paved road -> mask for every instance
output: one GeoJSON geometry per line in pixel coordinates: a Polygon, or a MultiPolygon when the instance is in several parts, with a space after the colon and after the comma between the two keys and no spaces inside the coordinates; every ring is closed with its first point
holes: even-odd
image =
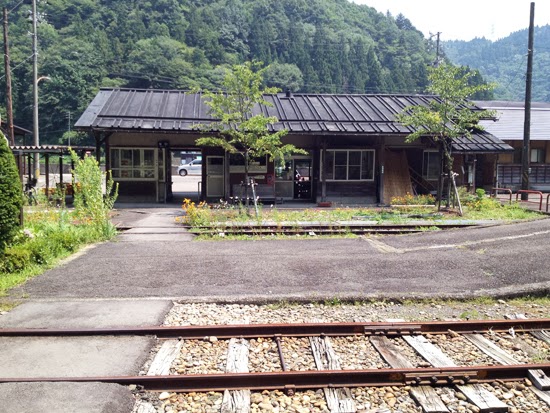
{"type": "Polygon", "coordinates": [[[519,224],[401,236],[353,239],[337,239],[191,242],[193,237],[174,222],[174,218],[182,213],[177,208],[125,209],[118,219],[124,225],[133,228],[119,236],[116,241],[95,246],[68,263],[45,273],[12,292],[13,296],[27,296],[32,299],[171,298],[193,301],[202,300],[328,299],[333,298],[446,296],[459,297],[487,294],[504,294],[545,289],[550,286],[548,243],[550,236],[550,219],[519,224]]]}

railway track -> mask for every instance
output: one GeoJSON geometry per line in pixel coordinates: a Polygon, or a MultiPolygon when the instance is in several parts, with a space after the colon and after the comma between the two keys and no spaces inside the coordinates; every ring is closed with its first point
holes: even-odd
{"type": "Polygon", "coordinates": [[[42,330],[38,329],[0,329],[0,337],[131,336],[156,336],[159,340],[159,349],[146,374],[141,376],[93,377],[0,378],[0,383],[19,382],[99,382],[141,386],[147,391],[178,392],[226,392],[219,408],[222,412],[241,411],[237,404],[250,405],[250,392],[282,391],[289,396],[305,389],[321,389],[325,399],[326,412],[352,412],[358,409],[350,388],[405,388],[420,411],[431,412],[450,412],[440,393],[443,388],[459,393],[475,412],[503,412],[514,411],[507,401],[508,394],[499,398],[493,394],[491,384],[519,383],[535,397],[550,410],[550,319],[505,320],[444,322],[313,323],[291,324],[259,324],[101,329],[42,330]],[[190,360],[189,356],[209,353],[217,353],[218,360],[209,366],[196,360],[190,360]],[[369,352],[362,368],[351,368],[345,360],[369,352]],[[255,364],[249,361],[250,354],[255,354],[255,364]]]}
{"type": "Polygon", "coordinates": [[[207,235],[211,236],[220,234],[229,235],[314,235],[364,234],[399,234],[424,232],[428,229],[435,230],[453,229],[479,226],[479,224],[473,223],[452,223],[425,221],[415,223],[399,224],[384,224],[355,222],[336,223],[330,224],[325,223],[321,224],[309,223],[287,224],[274,224],[248,225],[244,224],[234,225],[227,225],[216,227],[209,226],[201,227],[187,227],[190,233],[197,235],[207,235]]]}

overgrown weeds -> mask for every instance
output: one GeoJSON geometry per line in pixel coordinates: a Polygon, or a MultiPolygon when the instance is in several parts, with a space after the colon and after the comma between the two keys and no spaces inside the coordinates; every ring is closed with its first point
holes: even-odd
{"type": "MultiPolygon", "coordinates": [[[[536,212],[527,210],[516,204],[504,205],[489,197],[482,190],[474,195],[470,194],[464,195],[464,217],[459,217],[451,211],[440,213],[436,212],[433,208],[425,205],[395,207],[391,208],[354,208],[348,207],[328,209],[323,208],[293,209],[278,208],[274,206],[261,208],[259,217],[251,217],[243,207],[226,203],[215,204],[211,205],[203,202],[196,204],[189,200],[185,200],[182,207],[186,214],[180,221],[196,230],[205,229],[214,229],[217,234],[223,233],[222,238],[227,239],[244,239],[225,234],[226,229],[229,234],[242,227],[249,226],[272,226],[280,229],[283,225],[287,227],[299,227],[303,224],[319,224],[345,228],[349,226],[348,222],[368,221],[378,225],[389,224],[413,224],[425,231],[439,230],[436,224],[459,219],[466,221],[477,220],[501,220],[506,221],[536,219],[543,216],[536,212]]],[[[220,238],[215,234],[211,239],[220,238]]],[[[200,238],[208,239],[208,234],[200,238]]]]}
{"type": "Polygon", "coordinates": [[[107,180],[107,192],[103,194],[102,183],[106,176],[100,171],[98,163],[91,156],[83,159],[73,158],[75,162],[74,210],[67,210],[62,202],[60,207],[52,206],[47,197],[38,198],[39,204],[27,209],[24,215],[24,228],[20,229],[0,257],[0,295],[5,295],[7,290],[50,268],[86,244],[111,239],[117,232],[110,220],[110,215],[118,192],[111,179],[107,180]]]}

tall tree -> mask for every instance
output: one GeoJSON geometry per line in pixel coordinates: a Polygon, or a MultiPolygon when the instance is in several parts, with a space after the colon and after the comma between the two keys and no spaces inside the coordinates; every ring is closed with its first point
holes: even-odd
{"type": "Polygon", "coordinates": [[[254,115],[253,110],[258,105],[270,105],[264,98],[264,94],[270,94],[278,92],[276,88],[262,88],[265,69],[260,62],[247,62],[241,65],[234,65],[232,70],[227,72],[223,84],[225,90],[219,92],[203,91],[205,102],[210,108],[210,114],[214,119],[213,123],[199,127],[207,131],[218,130],[217,136],[199,138],[196,143],[201,146],[208,146],[221,147],[227,152],[240,155],[244,158],[245,188],[246,205],[249,206],[248,197],[248,188],[250,187],[249,172],[250,162],[254,159],[268,155],[271,161],[284,159],[284,156],[293,153],[306,153],[290,144],[282,144],[281,139],[287,133],[286,129],[271,133],[269,127],[278,121],[276,117],[267,117],[261,113],[254,115]]]}
{"type": "MultiPolygon", "coordinates": [[[[398,116],[398,120],[404,125],[413,127],[414,132],[408,135],[407,142],[414,141],[424,136],[431,137],[440,147],[443,155],[445,171],[448,178],[447,193],[447,204],[449,203],[451,192],[451,185],[454,181],[453,176],[453,160],[452,145],[454,140],[461,137],[470,137],[474,129],[483,129],[478,124],[480,119],[493,116],[493,112],[485,110],[473,110],[474,105],[468,100],[474,95],[482,91],[491,89],[493,85],[469,85],[469,79],[474,73],[465,71],[461,68],[446,64],[429,69],[429,82],[428,91],[437,95],[430,102],[428,106],[409,106],[398,116]]],[[[437,192],[441,194],[441,187],[437,192]]],[[[441,195],[438,199],[440,205],[441,195]]]]}

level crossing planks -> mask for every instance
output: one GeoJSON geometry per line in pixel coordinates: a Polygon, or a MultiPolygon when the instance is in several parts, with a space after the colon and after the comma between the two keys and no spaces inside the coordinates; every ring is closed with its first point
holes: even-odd
{"type": "Polygon", "coordinates": [[[425,359],[431,364],[435,367],[454,367],[456,366],[455,362],[446,355],[437,347],[430,342],[426,337],[422,336],[410,336],[406,335],[402,338],[412,347],[425,359]]]}
{"type": "Polygon", "coordinates": [[[470,385],[458,385],[457,387],[467,398],[471,402],[479,408],[481,413],[493,413],[508,412],[510,407],[501,401],[494,395],[482,386],[478,384],[472,384],[470,385]]]}
{"type": "Polygon", "coordinates": [[[410,392],[411,396],[422,408],[425,413],[445,413],[449,412],[449,411],[439,396],[433,388],[428,386],[420,386],[411,388],[410,392]]]}
{"type": "MultiPolygon", "coordinates": [[[[318,370],[341,370],[340,360],[333,348],[329,337],[310,337],[310,343],[316,366],[318,370]]],[[[327,405],[331,413],[352,413],[357,411],[356,405],[348,388],[334,388],[331,387],[323,389],[327,405]]]]}
{"type": "Polygon", "coordinates": [[[481,334],[463,334],[463,336],[487,355],[497,361],[501,364],[506,365],[521,364],[508,353],[500,348],[481,334]]]}
{"type": "Polygon", "coordinates": [[[170,369],[177,357],[180,353],[183,346],[183,340],[176,340],[173,339],[164,341],[149,368],[147,374],[149,376],[167,375],[170,374],[170,369]]]}
{"type": "MultiPolygon", "coordinates": [[[[248,373],[249,344],[247,340],[243,339],[232,338],[229,343],[227,356],[226,369],[226,373],[248,373]]],[[[250,390],[226,390],[223,397],[221,409],[221,413],[250,413],[250,390]]]]}
{"type": "Polygon", "coordinates": [[[405,356],[404,357],[398,347],[393,344],[390,339],[384,336],[370,336],[370,342],[374,347],[380,354],[385,361],[393,368],[399,368],[410,369],[415,367],[405,356]]]}

